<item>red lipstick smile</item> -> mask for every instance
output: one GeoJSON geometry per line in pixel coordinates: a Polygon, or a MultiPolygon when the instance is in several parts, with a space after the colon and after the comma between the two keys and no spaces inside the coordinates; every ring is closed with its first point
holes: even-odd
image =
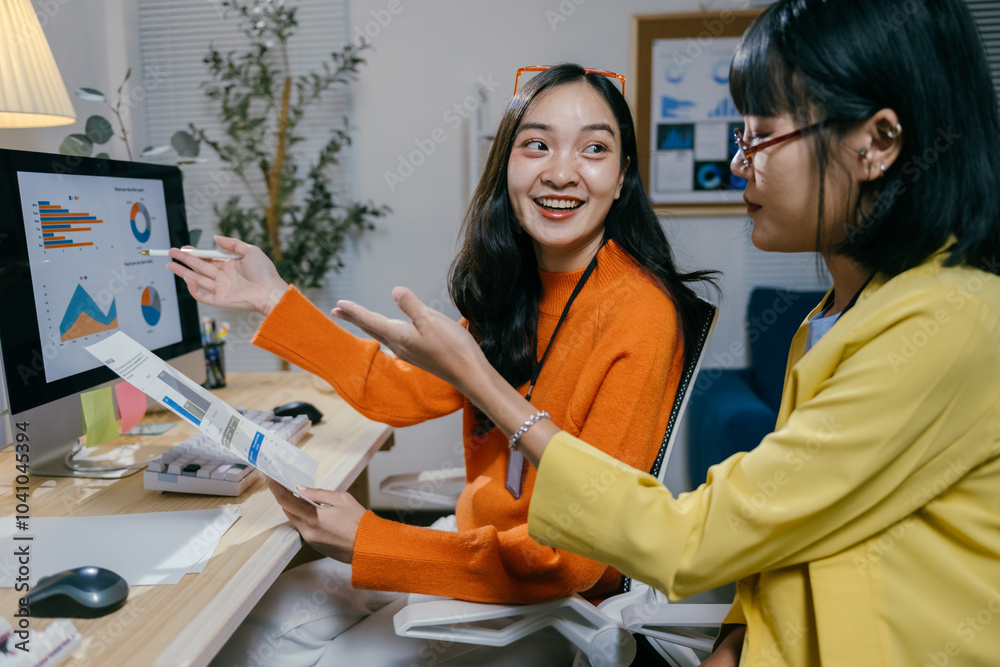
{"type": "Polygon", "coordinates": [[[554,220],[562,220],[571,217],[582,207],[584,202],[579,199],[574,197],[565,196],[548,195],[534,198],[533,201],[537,209],[544,217],[554,220]]]}

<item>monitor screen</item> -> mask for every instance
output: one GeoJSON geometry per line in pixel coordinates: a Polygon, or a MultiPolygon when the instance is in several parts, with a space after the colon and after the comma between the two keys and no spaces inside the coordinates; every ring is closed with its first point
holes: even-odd
{"type": "Polygon", "coordinates": [[[0,279],[0,340],[10,411],[15,415],[98,386],[116,377],[83,348],[120,329],[166,360],[201,349],[197,303],[181,282],[165,268],[166,258],[139,255],[140,250],[184,245],[189,242],[180,172],[178,167],[0,149],[0,279]]]}

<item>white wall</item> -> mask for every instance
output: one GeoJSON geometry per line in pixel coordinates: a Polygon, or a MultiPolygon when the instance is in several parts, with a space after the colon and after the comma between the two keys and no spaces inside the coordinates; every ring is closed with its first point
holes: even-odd
{"type": "MultiPolygon", "coordinates": [[[[633,14],[682,12],[747,8],[748,0],[507,0],[503,2],[482,0],[349,0],[351,35],[366,33],[373,44],[354,89],[354,144],[352,152],[355,198],[391,206],[394,212],[349,250],[348,267],[319,298],[324,308],[347,296],[385,314],[396,312],[389,292],[398,283],[413,288],[422,299],[453,315],[445,283],[468,195],[468,122],[462,117],[474,84],[481,80],[496,88],[487,112],[494,125],[512,89],[517,67],[570,61],[630,75],[630,21],[633,14]],[[400,171],[401,160],[418,166],[400,171]],[[387,183],[387,171],[399,178],[387,183]]],[[[739,366],[746,360],[741,350],[743,313],[751,282],[794,285],[802,283],[800,267],[789,270],[783,258],[761,260],[748,243],[744,218],[663,220],[683,268],[714,268],[724,270],[722,314],[708,357],[708,365],[739,366]]],[[[136,63],[133,0],[33,0],[69,90],[88,85],[112,93],[121,81],[127,63],[136,63]]],[[[397,431],[395,450],[375,457],[371,467],[374,488],[385,475],[439,467],[445,463],[461,465],[460,418],[456,415],[397,431]]],[[[69,132],[81,132],[85,118],[101,106],[73,98],[80,120],[76,126],[27,131],[0,131],[0,146],[53,152],[69,132]]],[[[256,361],[236,355],[230,370],[254,370],[256,361]]],[[[392,507],[396,500],[374,492],[373,506],[392,507]]],[[[688,487],[684,474],[674,474],[669,482],[676,491],[688,487]]],[[[137,146],[143,145],[143,128],[136,117],[137,146]]],[[[815,277],[808,262],[805,280],[815,277]]]]}

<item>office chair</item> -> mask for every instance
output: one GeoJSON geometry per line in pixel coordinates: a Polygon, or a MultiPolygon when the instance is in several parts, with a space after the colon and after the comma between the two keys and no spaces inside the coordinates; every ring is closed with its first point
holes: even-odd
{"type": "MultiPolygon", "coordinates": [[[[708,652],[714,639],[695,628],[719,627],[729,609],[729,604],[669,604],[665,595],[645,584],[625,577],[619,592],[596,607],[578,594],[547,602],[527,605],[479,603],[425,596],[411,596],[411,602],[394,616],[395,634],[408,637],[493,646],[504,646],[546,627],[556,629],[578,649],[575,667],[626,667],[640,651],[644,665],[658,659],[660,664],[683,667],[699,665],[702,660],[695,651],[708,652]]],[[[650,472],[662,482],[677,433],[676,426],[687,405],[690,389],[700,367],[717,319],[717,307],[699,299],[698,317],[700,325],[678,386],[661,446],[650,472]]],[[[425,480],[442,479],[429,472],[425,480]]],[[[435,493],[424,489],[422,497],[435,493]]]]}
{"type": "Polygon", "coordinates": [[[418,507],[450,508],[454,510],[460,493],[466,480],[465,468],[445,468],[443,469],[386,476],[379,485],[380,492],[412,500],[419,503],[418,507]]]}

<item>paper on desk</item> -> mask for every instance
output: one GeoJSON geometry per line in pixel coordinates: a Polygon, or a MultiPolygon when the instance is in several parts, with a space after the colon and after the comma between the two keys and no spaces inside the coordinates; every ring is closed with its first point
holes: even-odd
{"type": "MultiPolygon", "coordinates": [[[[34,586],[39,578],[73,568],[90,565],[104,567],[120,574],[131,585],[174,584],[189,572],[201,572],[222,536],[238,518],[238,508],[219,508],[201,510],[80,517],[32,517],[28,531],[16,530],[13,518],[0,522],[0,538],[4,545],[27,545],[30,550],[30,585],[34,586]],[[14,541],[15,536],[22,538],[30,536],[31,540],[14,541]]],[[[12,547],[0,553],[0,587],[13,588],[18,570],[18,557],[12,547]]]]}
{"type": "Polygon", "coordinates": [[[199,431],[233,452],[294,493],[297,485],[313,487],[318,465],[317,461],[283,439],[261,428],[241,415],[233,408],[177,371],[124,333],[120,331],[94,344],[86,346],[87,350],[124,379],[159,402],[179,416],[197,427],[199,431]]]}

